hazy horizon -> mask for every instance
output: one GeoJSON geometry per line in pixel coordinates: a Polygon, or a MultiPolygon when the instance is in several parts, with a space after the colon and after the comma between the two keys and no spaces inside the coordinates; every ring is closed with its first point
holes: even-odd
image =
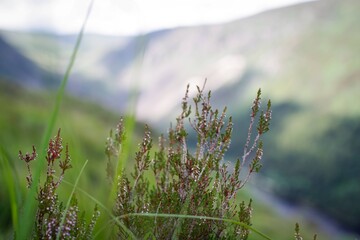
{"type": "MultiPolygon", "coordinates": [[[[180,27],[184,27],[224,23],[255,15],[262,12],[274,9],[309,1],[310,0],[277,0],[273,1],[259,0],[245,3],[234,0],[218,1],[207,1],[203,0],[193,1],[181,1],[175,0],[170,2],[162,0],[144,1],[124,1],[120,3],[109,0],[103,1],[95,1],[90,16],[86,29],[86,33],[105,35],[121,35],[125,36],[134,35],[180,27]]],[[[51,33],[62,35],[77,34],[85,17],[90,1],[83,0],[74,2],[68,0],[59,2],[49,1],[13,1],[5,0],[0,2],[0,29],[12,31],[40,32],[51,33]]]]}

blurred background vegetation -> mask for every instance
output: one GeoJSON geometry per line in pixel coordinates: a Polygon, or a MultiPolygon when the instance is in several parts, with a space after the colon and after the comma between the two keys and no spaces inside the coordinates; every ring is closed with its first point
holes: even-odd
{"type": "MultiPolygon", "coordinates": [[[[67,88],[67,95],[63,102],[56,126],[62,128],[64,142],[69,142],[74,167],[65,178],[72,183],[84,162],[89,160],[86,172],[79,185],[102,201],[108,201],[105,197],[110,187],[106,179],[106,158],[104,152],[105,141],[110,129],[114,128],[120,116],[126,114],[126,109],[135,89],[138,96],[136,108],[137,123],[132,150],[136,150],[136,140],[142,136],[143,122],[150,123],[154,139],[162,132],[166,133],[168,125],[180,111],[180,102],[187,84],[201,85],[207,77],[207,88],[213,91],[214,105],[220,108],[226,105],[235,122],[233,139],[228,160],[239,158],[245,141],[250,106],[257,89],[262,87],[264,98],[271,98],[273,105],[273,118],[271,130],[265,140],[264,167],[240,198],[253,198],[255,202],[253,218],[255,227],[275,239],[288,239],[292,237],[295,222],[300,222],[306,238],[317,232],[321,239],[352,239],[360,234],[360,158],[360,94],[360,2],[356,0],[326,0],[303,3],[269,11],[250,17],[223,24],[176,28],[147,33],[140,36],[109,36],[90,34],[85,35],[67,88]]],[[[0,30],[0,147],[10,161],[15,181],[24,187],[16,190],[16,197],[20,200],[26,191],[26,169],[17,156],[19,150],[30,151],[33,144],[38,148],[54,103],[56,89],[59,85],[76,39],[76,35],[60,35],[49,33],[0,30]]],[[[11,233],[10,199],[7,187],[0,187],[0,226],[1,238],[11,233]]],[[[80,210],[92,209],[94,204],[79,193],[80,210]]],[[[2,170],[0,179],[1,185],[5,186],[5,175],[2,170]]],[[[65,196],[72,189],[64,187],[65,196]]],[[[103,214],[101,221],[107,221],[103,214]]]]}

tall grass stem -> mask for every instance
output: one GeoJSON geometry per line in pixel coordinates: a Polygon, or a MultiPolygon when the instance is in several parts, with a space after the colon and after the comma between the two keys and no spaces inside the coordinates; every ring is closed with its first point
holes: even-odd
{"type": "Polygon", "coordinates": [[[61,221],[59,230],[56,237],[56,240],[59,240],[61,235],[61,231],[66,218],[66,215],[68,210],[70,206],[71,200],[72,198],[79,181],[80,177],[82,174],[88,162],[88,160],[86,160],[83,166],[78,175],[74,185],[71,193],[69,197],[65,208],[63,214],[61,221]]]}
{"type": "MultiPolygon", "coordinates": [[[[53,111],[48,122],[47,127],[42,139],[41,147],[39,153],[39,159],[44,159],[46,155],[46,147],[47,143],[51,137],[57,119],[67,83],[77,55],[81,43],[85,28],[91,12],[94,1],[95,0],[91,0],[83,24],[77,37],[76,43],[72,52],[72,54],[64,76],[56,96],[55,105],[53,108],[53,111]]],[[[22,216],[22,219],[27,219],[21,225],[19,224],[16,225],[16,235],[18,239],[27,239],[33,227],[35,219],[36,205],[36,192],[38,188],[41,172],[44,166],[45,162],[41,161],[36,161],[35,165],[35,169],[33,177],[33,183],[31,186],[29,193],[25,198],[22,216]]]]}
{"type": "Polygon", "coordinates": [[[4,149],[0,146],[0,162],[1,176],[3,179],[6,187],[8,191],[10,204],[11,209],[12,223],[14,227],[18,225],[18,205],[16,189],[19,189],[14,180],[15,179],[14,175],[14,171],[10,164],[9,160],[9,156],[6,153],[4,149]]]}

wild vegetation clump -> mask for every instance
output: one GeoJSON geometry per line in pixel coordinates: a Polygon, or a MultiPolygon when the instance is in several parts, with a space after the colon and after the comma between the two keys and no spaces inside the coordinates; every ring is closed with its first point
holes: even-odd
{"type": "MultiPolygon", "coordinates": [[[[197,88],[198,94],[193,98],[194,106],[193,110],[189,103],[189,85],[182,103],[182,111],[176,120],[176,125],[170,127],[167,137],[160,136],[157,149],[153,149],[153,142],[149,128],[145,126],[145,134],[136,154],[134,169],[129,177],[124,171],[118,178],[117,194],[113,213],[122,221],[126,228],[119,226],[118,236],[122,239],[130,238],[127,229],[136,236],[142,239],[169,239],[173,238],[182,239],[247,239],[250,232],[252,209],[251,202],[240,201],[236,198],[238,192],[250,178],[251,174],[260,170],[263,153],[263,144],[261,138],[269,129],[271,117],[271,104],[269,100],[265,111],[260,110],[261,91],[259,90],[252,106],[250,124],[245,147],[241,157],[235,161],[234,165],[224,163],[224,156],[230,145],[233,126],[232,119],[226,117],[226,107],[221,112],[212,108],[210,101],[211,91],[206,96],[203,89],[197,88]],[[187,120],[189,126],[197,133],[197,143],[195,148],[188,147],[187,137],[189,132],[186,128],[187,120]],[[255,137],[252,135],[256,123],[255,137]],[[154,178],[154,185],[149,179],[154,178]],[[193,120],[190,116],[193,111],[193,120]],[[241,172],[246,172],[242,177],[241,172]]],[[[107,142],[106,152],[109,159],[119,154],[118,150],[124,138],[124,129],[121,121],[115,132],[115,136],[111,135],[107,142]]]]}
{"type": "MultiPolygon", "coordinates": [[[[106,171],[108,176],[116,186],[116,194],[112,207],[112,211],[90,194],[87,195],[100,205],[110,216],[110,222],[115,222],[116,226],[115,233],[112,224],[105,223],[95,235],[93,231],[100,214],[96,205],[91,218],[87,223],[85,213],[81,215],[75,195],[71,194],[65,206],[58,200],[57,189],[64,180],[65,171],[72,168],[68,145],[65,149],[65,157],[61,160],[63,146],[60,131],[49,142],[45,158],[47,166],[46,179],[43,185],[39,187],[37,194],[37,211],[31,239],[95,239],[100,231],[108,229],[108,236],[120,239],[248,239],[250,234],[255,234],[264,239],[271,239],[252,226],[251,219],[253,211],[251,198],[248,202],[239,199],[237,194],[249,180],[251,175],[260,170],[263,153],[262,137],[269,129],[271,117],[271,101],[267,103],[265,110],[261,110],[261,91],[259,90],[251,108],[250,123],[244,148],[238,159],[232,163],[226,162],[224,156],[230,146],[233,127],[232,118],[226,116],[226,107],[221,111],[211,108],[211,91],[204,95],[204,88],[197,87],[198,92],[193,99],[194,105],[189,105],[189,85],[182,103],[182,112],[176,119],[175,127],[170,125],[167,137],[160,135],[157,147],[153,147],[153,141],[149,127],[145,125],[145,132],[134,158],[134,169],[130,174],[124,171],[116,173],[114,165],[114,158],[121,160],[125,136],[125,122],[121,119],[114,133],[110,130],[110,135],[106,142],[105,152],[108,158],[106,171]],[[196,132],[197,140],[194,147],[187,141],[189,128],[196,132]],[[58,160],[60,175],[56,176],[55,167],[58,160]]],[[[32,153],[24,154],[19,150],[19,158],[25,162],[28,172],[27,181],[28,187],[39,186],[34,182],[30,164],[38,156],[34,146],[32,153]]],[[[301,239],[298,223],[295,230],[295,239],[301,239]]],[[[73,184],[75,192],[77,183],[73,184]]]]}
{"type": "MultiPolygon", "coordinates": [[[[100,213],[96,206],[92,217],[88,225],[86,222],[84,212],[80,213],[76,198],[73,194],[69,206],[64,207],[62,202],[59,203],[58,196],[56,192],[64,177],[65,172],[72,167],[70,163],[71,159],[69,153],[68,145],[66,145],[64,160],[60,161],[63,149],[62,141],[59,128],[57,135],[49,141],[46,158],[47,168],[46,175],[46,179],[43,186],[39,188],[37,196],[38,207],[37,208],[35,224],[33,234],[33,239],[92,239],[92,232],[100,213]],[[55,163],[59,160],[59,167],[61,171],[60,176],[56,177],[55,163]]],[[[19,150],[19,158],[26,163],[29,175],[26,177],[29,189],[33,183],[32,174],[30,166],[30,162],[35,160],[37,156],[35,147],[33,147],[33,152],[24,154],[19,150]]]]}

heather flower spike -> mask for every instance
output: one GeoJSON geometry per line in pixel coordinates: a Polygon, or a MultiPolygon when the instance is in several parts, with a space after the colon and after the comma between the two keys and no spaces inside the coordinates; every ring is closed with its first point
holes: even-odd
{"type": "Polygon", "coordinates": [[[20,149],[19,152],[19,156],[20,160],[21,160],[25,161],[26,167],[27,165],[27,170],[29,175],[27,176],[26,177],[28,185],[27,186],[29,189],[32,183],[32,175],[30,167],[30,162],[36,159],[37,155],[35,147],[33,145],[33,150],[32,154],[31,154],[27,152],[24,157],[20,149]]]}
{"type": "Polygon", "coordinates": [[[32,154],[31,154],[27,152],[25,155],[25,157],[22,153],[20,149],[19,151],[19,158],[27,163],[28,163],[36,158],[37,156],[36,150],[34,146],[33,145],[33,150],[32,154]]]}
{"type": "Polygon", "coordinates": [[[54,139],[50,139],[48,147],[46,159],[47,159],[48,165],[53,165],[55,160],[60,158],[62,150],[63,150],[62,141],[60,134],[61,129],[59,129],[57,134],[54,139]]]}
{"type": "Polygon", "coordinates": [[[114,168],[112,159],[115,158],[116,160],[119,156],[121,149],[122,144],[125,139],[125,135],[124,122],[123,118],[121,118],[115,130],[115,135],[112,130],[110,131],[109,136],[106,141],[105,153],[107,157],[107,165],[106,169],[107,177],[111,183],[114,181],[115,175],[115,166],[114,168]]]}
{"type": "MultiPolygon", "coordinates": [[[[45,158],[47,163],[47,176],[44,185],[39,188],[37,197],[38,205],[36,216],[35,227],[33,235],[33,239],[56,239],[58,234],[61,239],[92,239],[92,233],[95,223],[99,216],[99,212],[95,206],[94,214],[89,224],[87,225],[83,217],[79,217],[79,211],[75,196],[72,198],[70,207],[66,213],[61,202],[59,204],[58,196],[56,192],[64,177],[65,172],[72,167],[70,163],[71,160],[68,146],[66,145],[65,155],[64,160],[59,160],[59,167],[61,171],[57,181],[55,181],[55,161],[61,158],[61,154],[63,149],[62,140],[59,129],[56,136],[52,139],[49,140],[47,154],[45,158]],[[65,219],[64,224],[61,225],[62,218],[65,214],[65,219]]],[[[31,170],[29,164],[37,156],[35,147],[33,147],[33,154],[26,153],[25,156],[19,150],[19,158],[25,161],[29,172],[29,176],[27,176],[28,186],[30,186],[32,182],[31,170]]]]}

